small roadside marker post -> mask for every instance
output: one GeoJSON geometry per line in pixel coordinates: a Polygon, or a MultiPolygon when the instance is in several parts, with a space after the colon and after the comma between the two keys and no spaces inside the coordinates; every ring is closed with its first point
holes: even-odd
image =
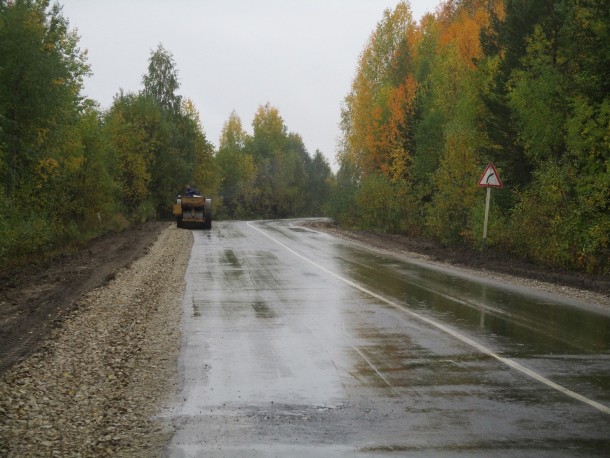
{"type": "Polygon", "coordinates": [[[491,188],[502,188],[503,185],[493,163],[489,162],[478,183],[478,186],[487,188],[484,222],[482,245],[482,256],[485,257],[487,245],[487,235],[489,212],[491,193],[491,188]]]}

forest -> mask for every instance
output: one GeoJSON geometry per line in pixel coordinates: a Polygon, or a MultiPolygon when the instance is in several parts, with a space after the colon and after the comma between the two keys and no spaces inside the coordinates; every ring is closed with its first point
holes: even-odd
{"type": "Polygon", "coordinates": [[[215,218],[271,218],[319,214],[328,197],[332,174],[330,167],[319,151],[310,157],[299,134],[289,132],[277,109],[269,104],[259,107],[252,122],[253,136],[246,133],[238,116],[232,112],[226,124],[217,150],[206,138],[199,114],[191,100],[179,94],[180,84],[172,53],[160,44],[150,55],[140,91],[133,93],[118,91],[109,110],[101,110],[97,101],[82,97],[84,80],[90,73],[86,52],[79,48],[79,38],[63,15],[61,6],[46,0],[0,0],[0,248],[0,263],[5,266],[22,263],[41,255],[82,243],[101,234],[153,219],[170,219],[173,200],[188,184],[213,197],[215,218]]]}
{"type": "Polygon", "coordinates": [[[505,187],[493,191],[487,246],[543,265],[598,274],[610,274],[610,11],[606,0],[446,0],[419,21],[414,21],[408,0],[386,10],[371,34],[355,66],[355,77],[341,107],[338,171],[334,174],[321,151],[309,154],[299,133],[290,132],[279,112],[270,102],[259,107],[251,122],[251,135],[235,112],[229,114],[216,148],[207,138],[197,109],[188,97],[180,95],[180,81],[172,53],[160,44],[151,52],[139,92],[118,91],[110,108],[102,110],[96,101],[83,97],[84,80],[91,74],[86,54],[59,5],[46,0],[0,0],[0,264],[13,265],[82,243],[98,235],[152,219],[169,219],[172,199],[189,183],[214,199],[214,219],[248,219],[330,215],[341,226],[431,239],[445,246],[462,245],[480,247],[486,193],[476,184],[486,165],[493,161],[505,187]]]}
{"type": "Polygon", "coordinates": [[[481,246],[485,192],[476,185],[487,164],[493,161],[505,187],[493,191],[488,242],[495,249],[547,266],[596,273],[610,273],[610,9],[606,0],[448,0],[416,24],[407,1],[401,3],[393,10],[386,10],[361,55],[351,89],[343,103],[341,125],[342,134],[333,215],[339,223],[431,238],[444,245],[481,246]]]}

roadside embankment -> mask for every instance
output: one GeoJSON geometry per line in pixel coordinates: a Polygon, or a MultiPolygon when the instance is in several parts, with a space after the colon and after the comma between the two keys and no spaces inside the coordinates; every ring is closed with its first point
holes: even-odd
{"type": "Polygon", "coordinates": [[[189,259],[192,236],[190,232],[168,226],[161,233],[148,253],[121,271],[108,283],[81,297],[77,306],[52,333],[40,350],[5,373],[0,381],[0,455],[13,457],[30,456],[159,456],[170,433],[151,418],[172,392],[176,382],[176,364],[181,342],[180,330],[181,303],[184,287],[184,273],[189,259]]]}

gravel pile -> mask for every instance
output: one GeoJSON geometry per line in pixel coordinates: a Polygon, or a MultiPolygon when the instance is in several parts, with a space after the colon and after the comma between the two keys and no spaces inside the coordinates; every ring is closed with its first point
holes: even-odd
{"type": "Polygon", "coordinates": [[[158,456],[172,432],[152,419],[154,415],[176,390],[176,363],[181,343],[180,328],[181,303],[184,286],[184,274],[190,253],[192,234],[169,226],[161,234],[147,255],[120,272],[104,287],[96,289],[81,299],[76,310],[53,333],[41,350],[6,373],[0,381],[0,455],[12,457],[35,456],[158,456]]]}

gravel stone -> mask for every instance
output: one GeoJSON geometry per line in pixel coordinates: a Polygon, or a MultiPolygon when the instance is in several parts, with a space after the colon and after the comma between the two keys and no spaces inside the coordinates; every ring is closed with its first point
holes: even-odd
{"type": "Polygon", "coordinates": [[[163,448],[172,433],[170,426],[153,418],[176,391],[177,381],[177,360],[181,344],[180,325],[185,272],[191,249],[192,233],[169,226],[159,236],[149,253],[121,271],[105,286],[94,290],[80,299],[77,309],[62,322],[40,350],[5,373],[0,382],[0,456],[15,457],[59,456],[66,457],[95,456],[161,456],[163,448]]]}

